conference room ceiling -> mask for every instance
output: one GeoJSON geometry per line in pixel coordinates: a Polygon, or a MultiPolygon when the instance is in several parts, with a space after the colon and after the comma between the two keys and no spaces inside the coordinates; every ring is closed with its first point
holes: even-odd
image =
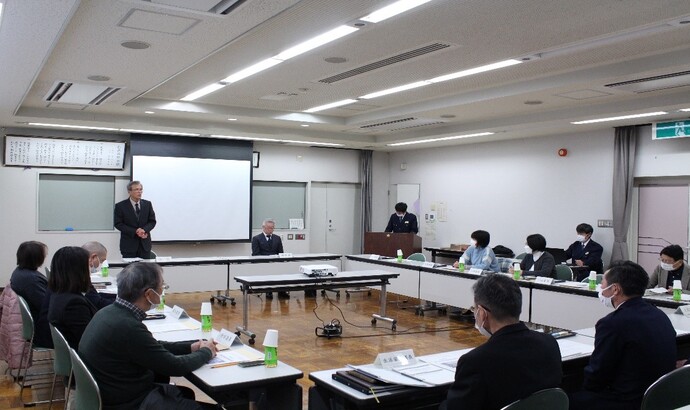
{"type": "Polygon", "coordinates": [[[0,22],[0,60],[2,64],[0,111],[0,127],[35,127],[28,123],[55,124],[301,141],[336,143],[346,147],[389,151],[583,132],[617,126],[689,118],[690,113],[678,111],[690,107],[690,2],[686,0],[542,0],[520,1],[492,0],[433,0],[379,23],[365,22],[361,18],[395,1],[349,0],[240,0],[227,15],[183,8],[203,6],[207,10],[221,0],[0,0],[4,5],[0,22]],[[275,56],[308,39],[342,25],[358,29],[338,39],[238,81],[219,85],[219,90],[192,101],[181,101],[185,96],[263,60],[275,56]],[[512,59],[522,63],[374,98],[361,98],[367,94],[512,59]],[[575,125],[573,121],[655,112],[668,114],[622,121],[575,125]],[[493,132],[489,135],[394,147],[386,144],[493,132]],[[356,100],[349,104],[308,114],[304,110],[346,99],[356,100]],[[74,84],[58,99],[57,83],[74,84]],[[150,46],[142,50],[123,47],[126,42],[131,46],[150,46]]]}

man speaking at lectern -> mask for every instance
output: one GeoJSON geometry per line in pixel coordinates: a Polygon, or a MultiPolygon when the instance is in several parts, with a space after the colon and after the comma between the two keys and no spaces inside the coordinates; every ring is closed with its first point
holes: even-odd
{"type": "Polygon", "coordinates": [[[131,258],[138,257],[144,259],[151,259],[151,242],[150,231],[156,226],[156,221],[155,214],[150,201],[141,199],[143,191],[143,185],[138,181],[131,181],[127,186],[129,198],[116,204],[114,211],[114,227],[121,232],[120,243],[120,251],[123,258],[131,258]]]}
{"type": "Polygon", "coordinates": [[[411,213],[407,213],[407,204],[400,202],[395,205],[395,213],[391,215],[387,226],[384,232],[403,233],[418,233],[418,226],[417,217],[411,213]]]}

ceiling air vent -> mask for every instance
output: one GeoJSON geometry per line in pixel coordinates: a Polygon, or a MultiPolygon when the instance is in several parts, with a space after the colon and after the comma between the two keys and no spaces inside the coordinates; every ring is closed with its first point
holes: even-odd
{"type": "Polygon", "coordinates": [[[363,133],[379,133],[396,131],[406,129],[422,127],[443,124],[445,123],[436,119],[411,117],[402,118],[383,122],[373,123],[362,125],[357,128],[347,130],[348,132],[363,133]]]}
{"type": "Polygon", "coordinates": [[[81,105],[99,105],[103,103],[121,89],[120,87],[109,87],[100,85],[80,84],[57,81],[44,98],[48,103],[57,103],[81,105]]]}
{"type": "Polygon", "coordinates": [[[604,85],[607,87],[637,93],[642,93],[688,86],[690,85],[690,71],[684,71],[680,72],[672,73],[622,82],[604,85]]]}
{"type": "Polygon", "coordinates": [[[440,43],[434,43],[377,61],[325,78],[317,81],[321,83],[330,84],[362,74],[384,67],[399,63],[405,61],[432,53],[449,48],[452,44],[440,43]]]}
{"type": "Polygon", "coordinates": [[[141,0],[145,2],[163,5],[176,8],[204,12],[221,15],[226,15],[230,13],[246,1],[247,0],[192,0],[194,1],[186,0],[141,0]]]}

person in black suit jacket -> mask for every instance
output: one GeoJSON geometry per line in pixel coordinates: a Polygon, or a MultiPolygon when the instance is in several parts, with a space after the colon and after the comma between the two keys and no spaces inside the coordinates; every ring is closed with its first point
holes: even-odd
{"type": "MultiPolygon", "coordinates": [[[[520,264],[522,275],[543,276],[555,278],[556,276],[555,261],[553,256],[548,252],[546,252],[546,240],[541,234],[531,234],[526,239],[525,250],[526,254],[520,264]]],[[[513,274],[512,264],[508,273],[513,274]]]]}
{"type": "Polygon", "coordinates": [[[418,233],[418,224],[417,217],[411,213],[407,213],[407,204],[400,202],[395,205],[396,213],[392,214],[389,220],[387,227],[385,228],[385,232],[401,233],[418,233]]]}
{"type": "MultiPolygon", "coordinates": [[[[275,228],[275,220],[267,219],[262,222],[262,232],[252,238],[252,256],[263,255],[277,255],[284,252],[281,238],[277,235],[272,234],[275,228]]],[[[289,292],[279,292],[279,297],[289,298],[289,292]]],[[[273,298],[272,292],[268,292],[265,296],[269,299],[273,298]]]]}
{"type": "Polygon", "coordinates": [[[572,395],[570,401],[570,409],[585,409],[589,410],[604,409],[639,409],[644,392],[657,379],[675,368],[677,356],[676,333],[667,315],[656,307],[641,299],[648,284],[648,275],[642,267],[632,261],[618,261],[613,263],[602,279],[599,298],[606,306],[616,309],[598,321],[595,328],[595,347],[588,364],[584,370],[583,390],[572,395]]]}
{"type": "Polygon", "coordinates": [[[53,257],[51,265],[51,273],[48,283],[49,288],[52,293],[50,297],[48,312],[48,321],[62,333],[71,348],[77,349],[83,333],[86,327],[96,313],[97,309],[84,295],[91,285],[89,267],[89,252],[80,247],[63,247],[57,251],[53,257]]]}
{"type": "Polygon", "coordinates": [[[532,331],[519,321],[522,304],[522,295],[519,287],[514,280],[501,274],[488,274],[479,278],[473,287],[475,305],[473,309],[475,316],[475,326],[481,333],[489,338],[487,342],[460,357],[457,365],[454,382],[448,391],[447,400],[439,406],[441,410],[479,409],[488,410],[498,410],[513,402],[524,398],[542,389],[559,387],[562,379],[562,367],[560,350],[556,341],[551,335],[532,331]]]}
{"type": "MultiPolygon", "coordinates": [[[[585,223],[581,223],[576,227],[577,239],[566,251],[566,259],[572,259],[572,264],[579,266],[587,266],[599,274],[603,274],[603,263],[602,261],[603,247],[591,239],[593,232],[593,227],[585,223]]],[[[586,275],[586,271],[583,276],[577,279],[580,280],[586,275]]]]}
{"type": "Polygon", "coordinates": [[[120,251],[123,258],[132,258],[137,257],[145,259],[150,259],[151,255],[151,240],[150,233],[156,224],[156,217],[150,201],[141,199],[143,191],[143,185],[138,181],[131,181],[127,186],[129,198],[116,204],[114,211],[114,227],[121,232],[120,241],[120,251]]]}

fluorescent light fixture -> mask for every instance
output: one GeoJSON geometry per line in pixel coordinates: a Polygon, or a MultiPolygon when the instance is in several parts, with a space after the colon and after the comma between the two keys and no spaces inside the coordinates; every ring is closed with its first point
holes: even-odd
{"type": "Polygon", "coordinates": [[[88,130],[111,131],[119,131],[119,129],[115,128],[91,126],[69,125],[63,124],[39,123],[28,122],[28,125],[45,127],[60,128],[83,129],[88,130]]]}
{"type": "Polygon", "coordinates": [[[680,109],[677,111],[686,112],[690,112],[690,108],[686,108],[684,109],[680,109]]]}
{"type": "Polygon", "coordinates": [[[232,136],[222,135],[212,135],[210,137],[227,139],[246,140],[265,142],[289,143],[300,144],[314,145],[327,146],[343,146],[343,144],[335,143],[318,142],[310,141],[286,140],[269,138],[255,137],[232,136]]]}
{"type": "Polygon", "coordinates": [[[3,8],[3,4],[4,3],[0,2],[0,26],[2,22],[2,14],[3,8]]]}
{"type": "Polygon", "coordinates": [[[222,88],[226,85],[219,83],[214,83],[209,85],[191,93],[181,99],[183,101],[193,101],[199,98],[216,91],[222,88]]]}
{"type": "Polygon", "coordinates": [[[404,91],[424,86],[432,84],[428,81],[424,80],[425,81],[420,81],[412,83],[407,84],[400,86],[364,95],[358,98],[365,99],[371,99],[386,95],[404,91]]]}
{"type": "Polygon", "coordinates": [[[426,3],[431,0],[400,0],[373,12],[366,16],[361,18],[360,20],[373,23],[377,23],[385,20],[389,18],[402,13],[426,3]]]}
{"type": "Polygon", "coordinates": [[[279,64],[284,61],[273,58],[268,58],[235,73],[220,81],[228,84],[236,82],[250,76],[279,64]]]}
{"type": "Polygon", "coordinates": [[[303,111],[303,112],[308,113],[312,113],[321,111],[353,103],[357,101],[356,99],[347,99],[339,101],[311,108],[303,111]]]}
{"type": "Polygon", "coordinates": [[[358,30],[358,28],[345,25],[342,25],[329,31],[314,37],[286,50],[275,56],[272,58],[284,61],[299,55],[352,33],[358,30]]]}
{"type": "Polygon", "coordinates": [[[161,135],[184,136],[198,136],[201,134],[195,133],[176,132],[160,131],[143,130],[137,129],[119,129],[119,131],[124,132],[136,133],[151,134],[161,135]]]}
{"type": "Polygon", "coordinates": [[[510,59],[499,62],[486,65],[465,70],[433,78],[427,81],[431,83],[437,83],[451,80],[472,75],[484,72],[502,68],[522,63],[523,62],[518,60],[510,59]]]}
{"type": "Polygon", "coordinates": [[[655,116],[669,114],[663,111],[657,111],[659,112],[654,112],[639,114],[621,116],[604,118],[595,119],[587,120],[572,122],[570,123],[576,125],[596,123],[602,122],[623,120],[655,116]]]}
{"type": "Polygon", "coordinates": [[[483,132],[479,133],[470,134],[454,136],[428,139],[403,142],[397,143],[385,144],[388,146],[400,146],[417,144],[452,140],[466,138],[484,136],[493,135],[493,132],[483,132]]]}
{"type": "Polygon", "coordinates": [[[153,111],[146,111],[143,113],[148,114],[155,114],[155,112],[153,111]]]}

